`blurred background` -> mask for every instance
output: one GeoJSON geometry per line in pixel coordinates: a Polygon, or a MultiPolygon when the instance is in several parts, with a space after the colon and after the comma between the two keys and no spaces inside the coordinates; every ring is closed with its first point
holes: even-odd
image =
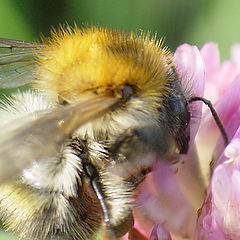
{"type": "Polygon", "coordinates": [[[149,30],[154,33],[157,32],[159,37],[166,36],[166,44],[174,51],[177,46],[185,42],[201,47],[204,42],[211,41],[217,42],[221,51],[222,60],[230,56],[230,48],[233,43],[240,42],[240,33],[239,29],[240,17],[240,1],[238,0],[172,0],[123,0],[119,1],[107,0],[53,0],[49,1],[31,0],[0,0],[0,37],[27,40],[31,40],[38,39],[39,33],[48,34],[51,26],[57,27],[59,23],[63,23],[67,22],[71,25],[75,22],[80,26],[90,24],[120,29],[122,30],[139,32],[139,30],[149,30]]]}
{"type": "MultiPolygon", "coordinates": [[[[72,26],[75,21],[79,27],[88,24],[120,29],[127,31],[133,31],[137,33],[143,30],[149,30],[154,33],[159,37],[165,36],[165,44],[169,46],[173,52],[179,44],[188,43],[196,45],[200,47],[206,42],[213,41],[218,43],[222,60],[226,59],[230,57],[231,46],[235,43],[240,42],[240,33],[239,29],[240,17],[240,0],[174,0],[119,0],[115,1],[111,0],[51,0],[47,1],[33,0],[0,0],[0,37],[30,41],[37,40],[40,33],[48,36],[50,27],[57,27],[59,23],[63,24],[67,22],[72,26]]],[[[16,239],[0,230],[0,240],[5,240],[16,239]]]]}

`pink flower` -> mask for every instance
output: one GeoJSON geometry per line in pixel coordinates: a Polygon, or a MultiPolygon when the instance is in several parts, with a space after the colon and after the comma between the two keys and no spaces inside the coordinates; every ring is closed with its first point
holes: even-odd
{"type": "MultiPolygon", "coordinates": [[[[199,240],[211,239],[216,240],[240,239],[240,190],[239,186],[240,182],[240,93],[240,75],[239,66],[240,58],[236,59],[240,52],[239,46],[233,47],[236,51],[234,55],[235,72],[238,72],[233,80],[230,73],[230,79],[226,77],[225,82],[229,80],[228,87],[225,91],[223,96],[216,100],[215,107],[221,119],[225,126],[225,129],[230,140],[230,142],[227,147],[224,147],[221,135],[215,148],[213,169],[210,183],[207,190],[207,196],[198,218],[195,238],[199,240]]],[[[203,120],[203,130],[208,131],[210,135],[217,130],[211,130],[213,127],[212,121],[207,114],[203,120]]]]}

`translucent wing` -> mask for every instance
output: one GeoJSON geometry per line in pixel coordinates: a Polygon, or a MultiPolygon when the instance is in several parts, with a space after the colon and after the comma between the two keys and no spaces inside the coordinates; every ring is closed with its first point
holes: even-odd
{"type": "Polygon", "coordinates": [[[0,133],[0,182],[4,181],[13,176],[19,175],[21,171],[34,161],[38,161],[48,157],[56,156],[66,139],[70,137],[73,132],[83,124],[92,119],[101,116],[118,104],[118,99],[105,97],[93,97],[81,101],[73,105],[69,105],[49,112],[43,111],[45,112],[40,111],[37,113],[40,117],[35,120],[30,116],[18,120],[10,123],[4,126],[0,133]]]}
{"type": "Polygon", "coordinates": [[[18,87],[26,84],[32,81],[34,77],[32,73],[32,69],[36,66],[35,57],[36,51],[37,53],[37,48],[38,44],[29,42],[13,40],[0,38],[0,88],[9,88],[18,87]]]}

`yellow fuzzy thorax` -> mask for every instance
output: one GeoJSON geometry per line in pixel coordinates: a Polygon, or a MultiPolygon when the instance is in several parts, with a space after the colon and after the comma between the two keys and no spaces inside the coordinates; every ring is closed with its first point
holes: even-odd
{"type": "Polygon", "coordinates": [[[172,55],[166,48],[162,48],[162,41],[156,41],[155,38],[151,39],[148,35],[137,36],[132,33],[128,34],[102,28],[97,28],[94,27],[81,30],[76,27],[73,31],[69,28],[53,33],[51,38],[44,41],[44,47],[41,47],[38,56],[39,69],[37,70],[38,80],[35,87],[54,93],[69,101],[77,99],[87,92],[95,93],[99,95],[116,95],[121,88],[125,85],[129,85],[133,87],[138,94],[144,94],[161,96],[167,94],[169,80],[170,82],[168,70],[172,63],[172,55]]]}

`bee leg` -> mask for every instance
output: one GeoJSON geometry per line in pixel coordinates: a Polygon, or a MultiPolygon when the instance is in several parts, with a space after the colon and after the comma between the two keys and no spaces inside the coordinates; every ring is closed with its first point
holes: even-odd
{"type": "Polygon", "coordinates": [[[109,208],[105,202],[104,199],[106,197],[102,189],[103,189],[103,187],[99,180],[99,176],[98,172],[95,167],[91,164],[89,163],[85,163],[83,166],[88,178],[89,178],[94,191],[95,191],[96,194],[98,199],[99,199],[102,209],[105,223],[108,223],[110,220],[109,212],[109,208]]]}
{"type": "MultiPolygon", "coordinates": [[[[126,234],[126,233],[130,231],[134,224],[134,218],[132,212],[133,211],[130,211],[127,217],[126,217],[117,225],[109,225],[108,228],[107,235],[104,239],[110,240],[115,240],[117,236],[118,239],[119,238],[126,234]]],[[[125,179],[124,181],[128,183],[135,188],[137,188],[139,184],[143,181],[148,173],[151,172],[151,168],[150,167],[141,170],[125,179]]]]}
{"type": "Polygon", "coordinates": [[[112,217],[110,213],[111,211],[111,205],[107,203],[107,198],[109,201],[109,198],[104,191],[105,187],[104,184],[100,180],[101,177],[96,168],[90,163],[84,163],[83,166],[85,172],[90,180],[92,187],[96,194],[101,206],[105,223],[107,229],[106,233],[108,237],[105,238],[107,239],[111,239],[111,240],[120,238],[121,237],[129,231],[134,224],[134,221],[132,213],[130,209],[129,210],[128,215],[119,220],[117,224],[113,224],[111,221],[111,217],[112,217]]]}

